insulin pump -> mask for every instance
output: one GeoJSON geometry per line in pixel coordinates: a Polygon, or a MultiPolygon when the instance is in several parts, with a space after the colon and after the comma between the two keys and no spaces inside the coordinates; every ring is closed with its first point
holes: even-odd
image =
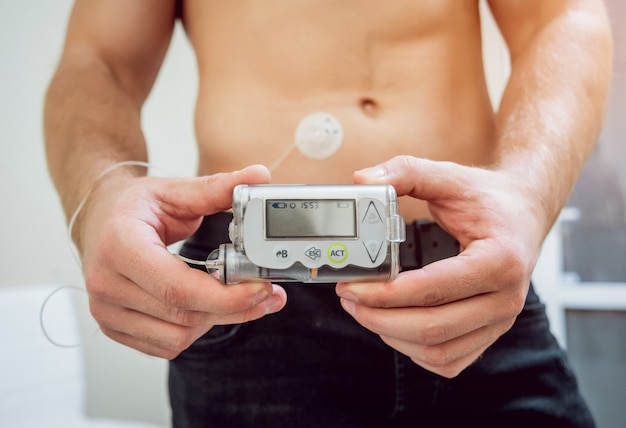
{"type": "Polygon", "coordinates": [[[208,256],[206,267],[209,272],[218,272],[221,283],[230,284],[258,280],[278,282],[328,283],[343,281],[363,282],[392,280],[398,275],[400,268],[399,244],[405,240],[405,221],[398,213],[398,203],[395,189],[389,185],[304,185],[238,185],[233,192],[233,219],[229,226],[229,236],[232,242],[222,244],[208,256]]]}

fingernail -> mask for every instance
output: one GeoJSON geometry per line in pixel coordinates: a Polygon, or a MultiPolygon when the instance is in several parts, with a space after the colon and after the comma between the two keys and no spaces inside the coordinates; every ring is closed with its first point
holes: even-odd
{"type": "Polygon", "coordinates": [[[366,175],[372,177],[383,177],[386,175],[386,171],[382,168],[377,166],[378,167],[372,167],[363,169],[358,171],[358,173],[362,175],[366,175]]]}

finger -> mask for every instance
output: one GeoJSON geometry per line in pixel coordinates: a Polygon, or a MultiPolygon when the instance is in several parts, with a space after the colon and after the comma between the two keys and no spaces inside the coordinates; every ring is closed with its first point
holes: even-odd
{"type": "Polygon", "coordinates": [[[381,339],[391,347],[410,357],[413,362],[430,371],[448,378],[454,377],[477,360],[497,339],[509,329],[511,325],[508,321],[488,326],[447,342],[434,346],[426,346],[396,339],[391,337],[381,336],[381,339]]]}
{"type": "Polygon", "coordinates": [[[399,156],[374,167],[354,172],[354,181],[358,184],[373,184],[382,183],[393,185],[399,196],[408,195],[419,199],[431,201],[442,199],[462,199],[466,188],[463,170],[460,166],[450,162],[439,162],[408,156],[399,156]]]}
{"type": "MultiPolygon", "coordinates": [[[[127,279],[119,277],[119,280],[109,282],[116,285],[107,287],[107,293],[91,294],[98,301],[111,307],[122,307],[142,313],[175,324],[188,327],[201,326],[210,326],[218,324],[229,324],[249,321],[251,319],[242,319],[240,313],[222,315],[218,314],[175,307],[167,305],[127,279]]],[[[272,292],[261,293],[255,302],[254,311],[246,310],[251,317],[261,313],[266,314],[275,312],[283,308],[287,296],[280,286],[273,286],[272,292]]]]}
{"type": "Polygon", "coordinates": [[[268,183],[270,179],[270,174],[266,167],[259,165],[253,165],[236,172],[228,173],[220,173],[202,177],[171,180],[161,189],[159,196],[165,207],[169,207],[174,218],[203,216],[231,208],[232,202],[232,192],[234,187],[240,184],[261,184],[268,183]]]}
{"type": "MultiPolygon", "coordinates": [[[[210,313],[179,308],[168,306],[148,293],[140,287],[123,277],[120,277],[116,282],[111,281],[107,289],[108,293],[91,293],[92,299],[102,306],[107,308],[120,307],[142,313],[167,322],[187,327],[200,326],[209,326],[214,325],[215,315],[210,313]]],[[[105,317],[100,315],[97,319],[105,317]]]]}
{"type": "Polygon", "coordinates": [[[371,331],[379,335],[428,346],[438,345],[487,326],[514,319],[519,310],[503,309],[507,307],[496,293],[492,293],[475,297],[443,306],[424,308],[405,308],[383,309],[363,306],[341,298],[343,308],[354,317],[356,321],[371,331]]]}
{"type": "Polygon", "coordinates": [[[504,285],[509,285],[508,278],[515,279],[514,274],[510,272],[514,266],[504,257],[500,258],[488,257],[484,254],[487,250],[480,248],[488,246],[482,242],[475,242],[467,249],[457,256],[434,262],[420,269],[403,272],[393,281],[382,283],[338,283],[336,289],[338,295],[366,306],[385,308],[420,307],[437,306],[465,299],[477,295],[489,293],[501,290],[504,285]],[[496,272],[499,282],[489,278],[496,272]]]}
{"type": "Polygon", "coordinates": [[[274,293],[274,289],[270,283],[249,283],[233,285],[224,285],[206,272],[191,268],[185,263],[170,253],[152,227],[141,220],[131,219],[132,224],[125,224],[123,230],[125,234],[112,231],[104,237],[101,246],[101,254],[107,255],[97,263],[91,263],[86,273],[86,279],[91,288],[105,294],[112,284],[108,284],[109,272],[117,272],[169,307],[212,313],[223,314],[239,313],[262,302],[274,293]],[[125,236],[118,240],[117,236],[125,236]]]}
{"type": "Polygon", "coordinates": [[[200,337],[215,325],[222,325],[239,324],[258,319],[285,306],[283,298],[269,298],[266,304],[261,304],[240,313],[223,316],[207,314],[214,321],[209,325],[185,326],[127,308],[112,305],[92,299],[90,304],[92,313],[98,322],[102,330],[106,335],[119,342],[148,354],[171,359],[187,348],[200,337]]]}
{"type": "Polygon", "coordinates": [[[101,331],[110,338],[120,343],[149,355],[170,359],[174,358],[188,347],[211,328],[211,326],[186,327],[177,325],[130,310],[116,307],[107,307],[103,305],[102,312],[108,315],[99,322],[101,331]]]}
{"type": "Polygon", "coordinates": [[[261,184],[269,182],[270,176],[267,168],[261,165],[256,165],[231,173],[221,173],[203,177],[165,180],[153,189],[157,200],[157,206],[161,213],[156,220],[150,217],[138,217],[153,225],[161,240],[168,244],[179,241],[188,237],[197,229],[203,216],[230,209],[232,205],[232,194],[234,187],[240,184],[261,184]]]}
{"type": "Polygon", "coordinates": [[[378,308],[432,307],[454,302],[477,295],[496,291],[496,285],[486,280],[484,271],[467,268],[468,261],[462,256],[457,257],[432,263],[420,269],[401,273],[394,281],[382,283],[338,283],[336,289],[339,296],[356,302],[361,305],[378,308]],[[463,274],[454,274],[461,271],[463,274]]]}
{"type": "Polygon", "coordinates": [[[277,292],[270,282],[244,283],[229,285],[223,284],[207,273],[190,267],[167,251],[163,251],[146,263],[147,272],[141,272],[134,280],[145,289],[167,305],[177,308],[200,311],[224,315],[242,312],[260,304],[277,292]],[[156,274],[157,269],[161,269],[160,274],[156,274]]]}
{"type": "Polygon", "coordinates": [[[190,267],[167,250],[149,227],[144,226],[147,231],[137,228],[129,228],[132,232],[127,239],[115,244],[109,244],[117,251],[109,251],[105,248],[103,252],[109,255],[103,263],[93,264],[86,273],[86,280],[92,292],[105,295],[116,292],[110,283],[111,278],[108,272],[118,272],[124,277],[164,304],[169,307],[219,314],[229,314],[242,312],[264,301],[279,290],[268,283],[245,283],[233,285],[224,285],[206,272],[190,267]],[[141,247],[135,243],[144,242],[141,247]]]}
{"type": "Polygon", "coordinates": [[[173,351],[157,346],[152,343],[141,340],[133,336],[122,333],[105,327],[101,327],[101,332],[111,339],[121,344],[134,349],[144,354],[160,358],[172,360],[181,353],[173,351]]]}

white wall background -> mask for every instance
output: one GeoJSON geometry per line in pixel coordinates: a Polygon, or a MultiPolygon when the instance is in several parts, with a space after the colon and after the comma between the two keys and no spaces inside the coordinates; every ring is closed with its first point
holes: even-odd
{"type": "MultiPolygon", "coordinates": [[[[21,0],[12,2],[4,1],[0,3],[0,14],[3,22],[0,28],[0,94],[0,124],[3,152],[0,156],[0,188],[2,210],[1,235],[5,245],[0,246],[0,285],[42,283],[77,283],[82,280],[70,255],[65,235],[64,219],[46,168],[42,134],[42,119],[43,97],[61,51],[66,23],[71,6],[71,0],[21,0]]],[[[196,84],[194,61],[184,36],[178,28],[169,54],[156,86],[144,110],[144,122],[153,162],[179,175],[190,175],[195,171],[196,159],[192,129],[192,115],[196,84]]]]}
{"type": "MultiPolygon", "coordinates": [[[[63,43],[65,28],[72,4],[71,0],[21,0],[11,2],[4,0],[0,4],[0,134],[0,221],[0,290],[16,286],[27,287],[39,284],[82,285],[82,276],[72,256],[66,235],[65,222],[55,191],[51,184],[46,167],[42,133],[42,114],[44,94],[57,62],[63,43]]],[[[84,405],[88,413],[93,416],[150,421],[166,426],[169,415],[166,391],[166,362],[150,358],[111,342],[101,334],[81,347],[85,360],[87,395],[84,405]]],[[[196,88],[195,62],[181,29],[177,28],[171,49],[153,92],[145,106],[143,120],[153,162],[177,175],[193,175],[197,157],[194,144],[192,122],[196,88]]],[[[11,328],[12,320],[6,314],[0,313],[0,328],[11,328]]]]}

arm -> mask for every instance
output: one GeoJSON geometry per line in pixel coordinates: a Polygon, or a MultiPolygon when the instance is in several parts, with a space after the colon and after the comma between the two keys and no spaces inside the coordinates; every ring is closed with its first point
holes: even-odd
{"type": "Polygon", "coordinates": [[[399,194],[426,200],[433,218],[460,241],[462,251],[459,256],[433,263],[417,271],[405,272],[392,282],[378,285],[338,284],[337,289],[345,309],[363,325],[381,336],[384,341],[425,368],[446,377],[457,376],[512,326],[523,307],[531,276],[543,241],[569,194],[586,158],[594,145],[601,127],[611,65],[611,38],[605,12],[600,1],[491,0],[491,6],[511,51],[512,73],[496,118],[498,161],[491,169],[473,168],[445,162],[435,162],[409,157],[399,157],[374,168],[355,173],[356,183],[381,182],[393,184],[399,194]]]}
{"type": "MultiPolygon", "coordinates": [[[[285,302],[284,290],[265,284],[224,286],[207,273],[192,269],[169,253],[166,245],[187,237],[199,226],[203,216],[230,208],[233,187],[239,183],[266,183],[270,176],[265,168],[251,167],[235,173],[184,179],[169,179],[142,177],[144,170],[117,168],[96,183],[76,222],[73,237],[81,254],[91,312],[105,334],[117,341],[149,354],[172,359],[214,325],[245,322],[279,310],[285,302]]],[[[140,125],[140,109],[152,86],[169,43],[175,18],[175,1],[77,0],[70,20],[64,52],[47,94],[44,123],[49,168],[68,218],[103,171],[115,163],[126,160],[147,160],[147,151],[140,125]]]]}
{"type": "Polygon", "coordinates": [[[78,0],[75,5],[70,18],[64,50],[57,70],[50,84],[45,103],[44,128],[49,169],[67,215],[71,214],[94,180],[108,165],[124,160],[147,160],[147,152],[140,124],[140,109],[152,86],[169,43],[174,23],[174,1],[152,2],[148,0],[129,2],[121,0],[95,2],[78,0]]]}
{"type": "Polygon", "coordinates": [[[506,41],[511,55],[512,72],[496,118],[496,126],[500,152],[498,169],[528,184],[529,191],[533,193],[538,208],[540,226],[539,237],[544,238],[565,204],[583,166],[594,146],[602,127],[612,62],[612,41],[608,22],[602,0],[535,2],[502,0],[490,0],[491,8],[506,41]]]}

